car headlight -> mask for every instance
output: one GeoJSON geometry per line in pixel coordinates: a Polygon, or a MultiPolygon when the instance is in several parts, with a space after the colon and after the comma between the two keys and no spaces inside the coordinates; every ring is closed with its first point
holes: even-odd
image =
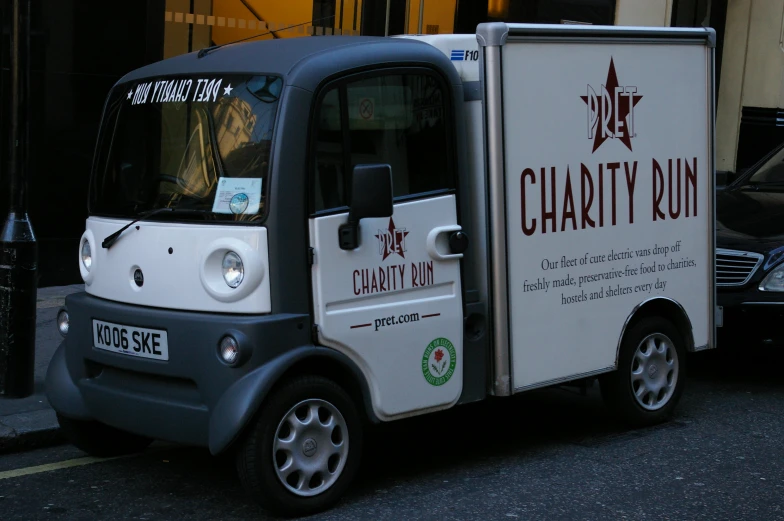
{"type": "Polygon", "coordinates": [[[81,259],[85,269],[89,272],[92,263],[91,248],[88,240],[84,240],[82,244],[81,251],[81,259]]]}
{"type": "Polygon", "coordinates": [[[784,262],[772,270],[764,279],[759,286],[759,290],[763,291],[784,292],[784,262]]]}
{"type": "Polygon", "coordinates": [[[57,326],[60,333],[64,338],[66,336],[69,330],[69,316],[67,310],[62,309],[58,312],[57,321],[57,326]]]}
{"type": "Polygon", "coordinates": [[[244,277],[244,267],[241,259],[239,255],[233,251],[229,251],[224,256],[222,263],[223,278],[227,285],[232,288],[237,288],[241,283],[244,277]]]}
{"type": "Polygon", "coordinates": [[[232,365],[239,359],[240,353],[238,342],[230,335],[225,335],[221,341],[219,347],[219,352],[222,359],[226,364],[232,365]]]}

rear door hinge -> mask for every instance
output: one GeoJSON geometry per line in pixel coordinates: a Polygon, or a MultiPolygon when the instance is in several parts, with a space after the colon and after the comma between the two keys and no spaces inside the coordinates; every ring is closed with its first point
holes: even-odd
{"type": "Polygon", "coordinates": [[[312,340],[313,344],[318,344],[318,338],[319,328],[318,324],[313,324],[311,329],[312,335],[312,340]]]}
{"type": "Polygon", "coordinates": [[[313,247],[309,247],[308,250],[308,262],[310,266],[314,265],[315,263],[315,250],[313,247]]]}

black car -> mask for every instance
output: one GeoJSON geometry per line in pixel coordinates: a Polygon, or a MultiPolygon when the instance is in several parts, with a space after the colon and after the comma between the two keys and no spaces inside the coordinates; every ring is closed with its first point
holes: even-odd
{"type": "Polygon", "coordinates": [[[719,345],[723,338],[741,338],[744,345],[784,345],[784,272],[784,142],[770,153],[724,189],[718,192],[716,198],[717,225],[716,246],[716,277],[718,305],[723,307],[723,326],[720,330],[719,345]]]}

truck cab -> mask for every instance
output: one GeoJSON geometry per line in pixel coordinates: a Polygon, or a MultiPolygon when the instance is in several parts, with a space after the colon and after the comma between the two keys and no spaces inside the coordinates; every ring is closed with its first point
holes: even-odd
{"type": "MultiPolygon", "coordinates": [[[[233,452],[244,487],[270,509],[291,514],[313,513],[334,503],[348,487],[360,462],[363,424],[395,420],[533,388],[602,375],[619,411],[640,425],[669,417],[681,393],[686,351],[710,347],[710,319],[692,315],[713,303],[702,280],[690,289],[696,300],[679,302],[677,297],[626,298],[607,337],[580,318],[571,324],[596,338],[597,348],[574,351],[576,343],[547,356],[538,331],[526,339],[513,329],[515,311],[560,334],[537,317],[549,304],[514,300],[534,286],[529,274],[523,283],[507,234],[520,229],[506,224],[521,213],[503,186],[525,187],[529,178],[517,171],[504,183],[498,160],[499,130],[511,132],[499,119],[498,82],[492,76],[506,24],[491,25],[478,34],[389,38],[321,37],[248,42],[172,58],[131,72],[117,82],[107,98],[90,179],[89,212],[78,260],[86,291],[68,297],[58,319],[65,337],[49,365],[47,394],[70,441],[92,455],[107,456],[141,450],[154,439],[205,447],[214,455],[233,452]]],[[[686,35],[696,42],[710,39],[696,30],[686,35]]],[[[583,111],[583,85],[573,104],[583,111]]]]}
{"type": "MultiPolygon", "coordinates": [[[[463,331],[465,294],[477,288],[463,279],[462,261],[470,204],[459,205],[459,179],[468,187],[463,83],[449,59],[435,47],[408,39],[337,37],[249,43],[173,58],[130,73],[118,82],[107,99],[90,185],[89,216],[78,252],[86,291],[68,298],[69,332],[52,363],[47,382],[49,397],[70,433],[97,419],[135,441],[160,439],[208,447],[214,455],[226,451],[258,414],[271,388],[291,375],[307,374],[342,383],[358,410],[333,421],[337,430],[348,430],[347,415],[386,420],[450,407],[464,395],[463,331]],[[347,249],[341,229],[348,213],[358,220],[352,234],[356,247],[347,249]],[[109,242],[105,239],[130,222],[142,218],[109,242]]],[[[99,453],[112,454],[142,445],[108,435],[99,453]]],[[[486,365],[481,350],[469,369],[483,377],[486,365]]],[[[472,383],[474,400],[483,394],[482,378],[472,383]]],[[[293,486],[318,491],[315,481],[293,486]]]]}

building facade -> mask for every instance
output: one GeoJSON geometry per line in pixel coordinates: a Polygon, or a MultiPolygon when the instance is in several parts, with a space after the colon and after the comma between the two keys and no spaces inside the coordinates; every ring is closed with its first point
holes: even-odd
{"type": "MultiPolygon", "coordinates": [[[[710,26],[717,30],[717,137],[718,169],[729,178],[751,165],[784,138],[784,83],[784,0],[285,0],[137,0],[133,2],[110,2],[95,0],[32,0],[30,214],[39,243],[39,286],[78,283],[77,247],[86,216],[87,186],[99,121],[108,90],[124,73],[154,61],[235,40],[356,35],[472,33],[481,22],[576,23],[648,26],[710,26]]],[[[0,128],[0,187],[7,187],[8,142],[10,113],[11,1],[0,0],[0,23],[3,28],[0,128]]],[[[7,212],[6,190],[0,189],[0,212],[7,212]]]]}

